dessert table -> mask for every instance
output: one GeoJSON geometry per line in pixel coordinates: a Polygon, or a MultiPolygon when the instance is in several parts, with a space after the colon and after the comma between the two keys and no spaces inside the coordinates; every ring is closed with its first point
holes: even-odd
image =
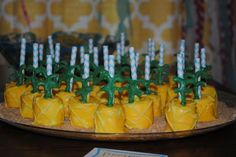
{"type": "MultiPolygon", "coordinates": [[[[224,128],[208,133],[191,137],[181,139],[169,140],[154,141],[148,142],[104,142],[94,141],[78,140],[66,139],[48,136],[34,133],[16,128],[6,124],[0,121],[0,150],[1,156],[16,156],[18,157],[22,156],[27,157],[38,156],[42,157],[61,156],[79,157],[84,155],[95,147],[107,148],[124,150],[144,152],[152,153],[165,154],[171,157],[175,157],[202,156],[200,157],[208,156],[206,157],[215,156],[236,156],[236,122],[224,128]]],[[[0,65],[0,72],[1,76],[0,83],[0,101],[3,102],[3,93],[4,85],[7,80],[7,76],[9,72],[9,68],[5,65],[0,65]]],[[[223,88],[215,83],[218,89],[222,89],[223,88]]]]}

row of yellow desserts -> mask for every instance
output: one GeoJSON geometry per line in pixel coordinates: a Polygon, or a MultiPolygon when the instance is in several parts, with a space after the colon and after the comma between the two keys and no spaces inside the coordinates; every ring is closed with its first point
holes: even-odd
{"type": "Polygon", "coordinates": [[[129,129],[146,129],[152,125],[154,117],[160,116],[164,114],[170,127],[174,131],[194,129],[197,121],[211,121],[216,118],[217,96],[214,88],[210,86],[204,87],[202,91],[203,93],[202,99],[193,101],[192,97],[190,97],[186,106],[181,106],[172,88],[175,85],[171,84],[158,86],[152,85],[151,88],[158,91],[159,95],[145,95],[140,99],[136,98],[134,103],[127,103],[127,97],[123,96],[121,101],[117,97],[113,107],[106,106],[106,95],[104,98],[104,92],[99,92],[99,87],[96,85],[91,95],[87,104],[79,102],[79,97],[75,97],[74,93],[65,92],[61,91],[56,94],[56,98],[48,99],[44,99],[41,93],[31,93],[31,87],[24,85],[16,87],[14,83],[7,85],[5,93],[5,101],[7,107],[19,107],[21,114],[24,118],[34,118],[34,124],[50,126],[61,125],[64,121],[64,117],[69,117],[72,126],[82,128],[86,128],[95,129],[96,132],[124,132],[125,126],[129,129]]]}

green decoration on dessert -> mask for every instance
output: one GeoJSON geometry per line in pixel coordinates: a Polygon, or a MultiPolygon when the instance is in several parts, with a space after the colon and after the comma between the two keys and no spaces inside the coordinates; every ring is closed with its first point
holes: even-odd
{"type": "Polygon", "coordinates": [[[140,82],[143,86],[144,88],[144,94],[145,94],[149,95],[153,93],[156,94],[156,92],[150,89],[150,84],[154,82],[155,81],[149,80],[147,80],[141,79],[140,82]]]}
{"type": "Polygon", "coordinates": [[[32,67],[34,66],[28,66],[30,67],[26,68],[26,71],[30,73],[31,74],[30,76],[26,76],[26,83],[31,83],[32,85],[32,91],[30,92],[35,93],[39,91],[38,87],[39,87],[38,81],[39,83],[39,79],[38,77],[42,76],[42,71],[46,70],[42,67],[36,68],[32,67]]]}
{"type": "Polygon", "coordinates": [[[209,65],[205,66],[207,67],[201,69],[202,73],[201,78],[205,80],[206,81],[210,79],[211,77],[212,76],[208,73],[211,71],[212,67],[209,65]]]}
{"type": "Polygon", "coordinates": [[[20,66],[18,72],[17,70],[15,74],[16,76],[16,85],[18,86],[23,85],[25,77],[25,76],[24,72],[25,74],[26,65],[24,64],[20,66]]]}
{"type": "Polygon", "coordinates": [[[120,92],[125,91],[123,90],[127,90],[128,92],[128,99],[129,103],[133,103],[135,99],[135,96],[138,96],[140,99],[142,95],[142,92],[139,88],[139,86],[140,80],[135,80],[129,79],[127,84],[123,87],[120,88],[120,92]]]}
{"type": "Polygon", "coordinates": [[[115,83],[118,82],[122,82],[123,80],[122,78],[117,75],[116,75],[113,77],[111,77],[108,71],[104,70],[102,71],[101,72],[101,76],[103,79],[103,80],[107,81],[107,84],[101,88],[101,90],[106,92],[108,96],[108,101],[107,105],[110,107],[112,107],[114,103],[114,99],[115,95],[114,96],[115,91],[119,91],[120,88],[115,86],[115,83]]]}
{"type": "Polygon", "coordinates": [[[79,82],[78,81],[82,83],[82,85],[81,89],[76,91],[76,95],[81,95],[81,102],[86,103],[87,103],[87,99],[89,94],[92,90],[92,88],[89,84],[91,80],[91,77],[89,77],[85,79],[79,77],[75,77],[74,80],[75,82],[79,82]]]}
{"type": "Polygon", "coordinates": [[[64,70],[62,74],[60,75],[59,82],[62,83],[64,81],[66,84],[65,92],[70,92],[71,90],[71,79],[73,79],[75,75],[74,74],[74,73],[76,66],[73,66],[67,65],[64,70]]]}
{"type": "Polygon", "coordinates": [[[193,86],[194,98],[196,99],[200,99],[200,94],[199,96],[200,92],[199,94],[198,89],[202,87],[203,86],[205,86],[205,82],[204,82],[198,79],[201,78],[203,75],[203,71],[201,70],[196,72],[194,73],[196,74],[192,74],[186,73],[185,76],[186,74],[185,78],[190,79],[192,82],[193,86]]]}
{"type": "Polygon", "coordinates": [[[53,68],[54,72],[55,73],[59,73],[59,72],[64,70],[66,68],[67,64],[65,61],[60,61],[59,63],[55,63],[54,61],[53,65],[54,69],[53,68]]]}
{"type": "Polygon", "coordinates": [[[44,69],[39,69],[38,72],[42,74],[43,78],[44,79],[40,80],[39,79],[38,86],[43,86],[44,88],[44,93],[45,91],[44,98],[46,99],[51,98],[53,97],[52,90],[54,88],[58,88],[59,86],[59,80],[58,75],[54,74],[48,76],[46,70],[44,69]]]}
{"type": "Polygon", "coordinates": [[[155,84],[160,85],[164,85],[162,84],[168,80],[168,78],[167,80],[169,73],[169,65],[166,64],[162,66],[157,66],[157,68],[154,68],[152,71],[154,78],[155,82],[154,80],[155,84]]]}
{"type": "Polygon", "coordinates": [[[192,83],[192,80],[188,79],[182,78],[175,76],[174,79],[174,81],[178,83],[179,85],[179,87],[174,89],[175,94],[176,93],[179,93],[180,94],[181,104],[185,106],[186,104],[186,93],[190,93],[192,91],[189,87],[188,89],[188,85],[192,83]]]}
{"type": "Polygon", "coordinates": [[[128,76],[130,76],[130,67],[128,64],[124,64],[122,65],[118,65],[117,69],[116,67],[117,71],[116,69],[116,74],[119,76],[126,77],[124,73],[127,72],[129,72],[127,75],[128,76]]]}

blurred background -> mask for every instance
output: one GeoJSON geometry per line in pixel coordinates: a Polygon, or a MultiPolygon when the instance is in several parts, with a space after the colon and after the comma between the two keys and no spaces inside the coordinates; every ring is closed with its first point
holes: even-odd
{"type": "MultiPolygon", "coordinates": [[[[97,33],[101,35],[103,41],[108,34],[118,39],[121,32],[125,32],[126,36],[130,42],[130,45],[134,46],[137,51],[141,53],[145,52],[146,48],[146,43],[148,38],[153,38],[157,45],[164,41],[166,48],[166,61],[169,63],[173,61],[178,50],[178,44],[181,39],[186,39],[186,53],[193,54],[194,42],[199,42],[201,46],[207,48],[207,58],[208,62],[213,67],[212,71],[213,79],[236,92],[236,11],[233,6],[236,6],[236,1],[230,0],[0,0],[0,33],[1,37],[11,36],[15,33],[33,32],[36,36],[38,41],[46,40],[48,35],[58,31],[69,32],[73,35],[73,32],[86,33],[97,33]]],[[[8,61],[2,56],[0,56],[0,65],[9,65],[8,61]]]]}

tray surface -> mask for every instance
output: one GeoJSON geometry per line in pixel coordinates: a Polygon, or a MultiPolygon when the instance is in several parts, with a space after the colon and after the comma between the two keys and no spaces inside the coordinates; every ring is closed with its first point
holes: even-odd
{"type": "Polygon", "coordinates": [[[3,102],[0,106],[0,120],[9,124],[10,125],[23,129],[38,133],[55,136],[67,138],[78,139],[97,140],[106,141],[147,141],[165,139],[173,139],[187,137],[205,133],[216,130],[231,124],[236,121],[236,96],[225,92],[220,91],[218,94],[220,101],[218,105],[218,119],[213,122],[202,123],[198,123],[195,129],[187,131],[169,132],[165,131],[166,129],[166,123],[163,117],[155,119],[153,126],[148,129],[140,131],[141,130],[131,130],[127,133],[118,134],[106,133],[96,133],[92,130],[88,130],[75,128],[71,127],[68,119],[66,119],[64,125],[59,127],[48,127],[38,126],[32,125],[32,120],[24,119],[20,116],[19,109],[13,109],[5,108],[3,102]]]}

